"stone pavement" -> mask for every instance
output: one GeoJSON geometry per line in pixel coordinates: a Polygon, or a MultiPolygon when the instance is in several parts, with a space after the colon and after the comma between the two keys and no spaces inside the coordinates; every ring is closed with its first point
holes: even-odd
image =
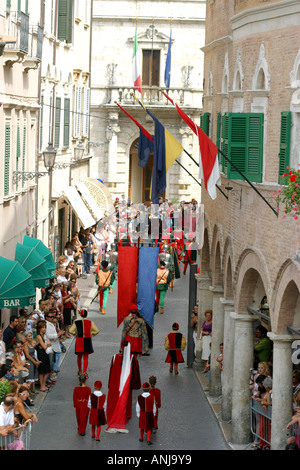
{"type": "MultiPolygon", "coordinates": [[[[170,374],[165,359],[164,340],[175,321],[179,323],[181,332],[187,337],[188,279],[188,275],[176,280],[174,291],[169,290],[166,297],[165,314],[155,314],[153,346],[149,356],[139,358],[142,384],[152,375],[156,375],[158,388],[162,390],[162,407],[158,418],[159,430],[153,437],[153,446],[149,447],[139,441],[138,421],[135,412],[136,398],[140,391],[133,391],[133,410],[132,417],[127,426],[129,434],[107,434],[103,425],[100,444],[91,439],[90,425],[85,436],[78,436],[76,429],[76,422],[72,399],[74,387],[78,385],[76,357],[74,353],[74,339],[65,341],[67,352],[62,354],[61,371],[58,375],[57,382],[49,394],[38,394],[32,411],[37,413],[39,422],[33,426],[31,441],[31,450],[93,450],[97,449],[114,450],[187,450],[223,450],[230,449],[217,419],[217,414],[207,399],[201,385],[201,377],[199,373],[183,364],[179,365],[179,376],[170,374]]],[[[117,328],[116,320],[117,300],[117,283],[113,294],[109,295],[106,315],[99,314],[98,302],[90,303],[96,292],[96,287],[93,273],[86,279],[79,279],[78,283],[81,294],[81,306],[89,309],[89,318],[95,322],[100,332],[93,340],[95,353],[90,356],[88,372],[89,376],[87,385],[93,388],[94,381],[100,379],[103,384],[103,392],[107,394],[107,384],[111,358],[119,349],[122,327],[117,328]]],[[[186,350],[183,354],[186,362],[186,350]]]]}

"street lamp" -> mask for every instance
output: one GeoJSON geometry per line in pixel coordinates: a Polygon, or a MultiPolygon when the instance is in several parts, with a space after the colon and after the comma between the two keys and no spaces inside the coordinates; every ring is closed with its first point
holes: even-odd
{"type": "Polygon", "coordinates": [[[85,150],[85,148],[82,142],[83,141],[79,141],[79,142],[75,148],[74,149],[74,159],[75,161],[79,161],[83,158],[85,150]]]}
{"type": "Polygon", "coordinates": [[[46,149],[43,153],[44,165],[49,173],[51,172],[55,164],[56,157],[57,153],[52,143],[49,143],[47,148],[46,149]]]}
{"type": "Polygon", "coordinates": [[[52,206],[52,174],[55,163],[57,153],[52,143],[49,143],[47,148],[46,149],[43,153],[44,165],[46,168],[49,174],[49,197],[48,208],[49,212],[48,219],[48,245],[50,249],[51,243],[51,228],[52,206]]]}

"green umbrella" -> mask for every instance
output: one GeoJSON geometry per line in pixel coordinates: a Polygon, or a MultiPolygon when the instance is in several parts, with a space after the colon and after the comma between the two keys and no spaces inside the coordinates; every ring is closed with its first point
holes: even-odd
{"type": "Polygon", "coordinates": [[[24,236],[23,243],[23,245],[28,246],[32,248],[35,248],[38,253],[45,259],[48,272],[48,277],[51,278],[55,278],[56,276],[56,267],[53,258],[52,253],[43,243],[43,242],[37,239],[26,236],[24,236]]]}
{"type": "Polygon", "coordinates": [[[30,274],[31,274],[34,285],[37,288],[47,287],[49,284],[49,275],[46,260],[37,252],[35,248],[30,248],[32,247],[22,245],[17,242],[15,253],[15,261],[18,261],[25,270],[30,274]]]}
{"type": "Polygon", "coordinates": [[[4,308],[23,307],[33,305],[36,303],[36,296],[35,287],[31,275],[21,266],[19,262],[0,257],[0,308],[4,308]]]}

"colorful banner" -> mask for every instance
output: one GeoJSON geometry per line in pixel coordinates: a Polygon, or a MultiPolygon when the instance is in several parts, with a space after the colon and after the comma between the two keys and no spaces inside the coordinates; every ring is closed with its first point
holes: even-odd
{"type": "Polygon", "coordinates": [[[122,246],[121,243],[118,247],[118,295],[117,318],[117,327],[121,324],[126,316],[128,316],[130,312],[130,307],[132,304],[136,304],[137,298],[137,293],[136,288],[138,272],[138,247],[122,246]]]}
{"type": "Polygon", "coordinates": [[[150,327],[154,328],[155,293],[159,251],[159,247],[141,247],[139,251],[138,285],[137,300],[138,309],[142,316],[149,325],[150,327]]]}

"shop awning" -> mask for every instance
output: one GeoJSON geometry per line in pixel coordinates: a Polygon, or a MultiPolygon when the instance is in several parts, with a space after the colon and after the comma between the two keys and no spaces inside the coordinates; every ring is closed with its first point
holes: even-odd
{"type": "Polygon", "coordinates": [[[46,263],[46,268],[48,272],[48,277],[51,278],[55,278],[56,276],[56,267],[53,259],[52,252],[46,247],[42,241],[37,239],[26,236],[24,236],[23,243],[24,246],[27,246],[35,249],[40,256],[45,259],[46,263]]]}
{"type": "Polygon", "coordinates": [[[35,248],[23,245],[17,243],[15,253],[15,261],[18,261],[23,268],[31,275],[35,287],[38,288],[47,287],[49,284],[49,272],[48,272],[46,260],[37,252],[35,248]]]}
{"type": "Polygon", "coordinates": [[[88,229],[97,223],[97,222],[94,218],[81,197],[78,192],[76,188],[72,186],[70,186],[64,189],[64,194],[67,201],[72,208],[84,229],[88,229]]]}
{"type": "Polygon", "coordinates": [[[104,213],[99,206],[91,193],[89,189],[83,181],[82,181],[78,183],[77,182],[76,186],[85,204],[93,216],[96,222],[98,222],[104,217],[104,213]]]}
{"type": "Polygon", "coordinates": [[[19,262],[0,257],[0,308],[24,307],[34,305],[36,302],[36,296],[35,287],[31,275],[21,266],[19,262]]]}
{"type": "Polygon", "coordinates": [[[83,181],[84,183],[95,200],[98,206],[106,217],[115,213],[114,208],[112,196],[109,190],[102,181],[94,178],[85,178],[83,181]]]}

